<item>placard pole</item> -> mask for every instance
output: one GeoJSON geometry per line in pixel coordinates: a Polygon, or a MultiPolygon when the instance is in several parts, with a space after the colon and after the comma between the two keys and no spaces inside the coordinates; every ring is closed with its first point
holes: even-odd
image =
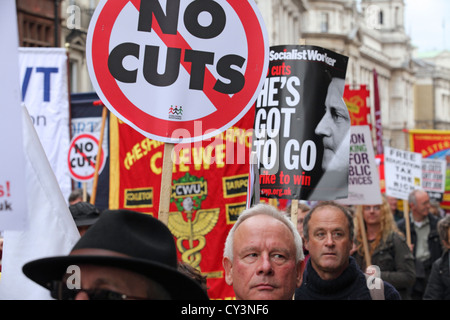
{"type": "Polygon", "coordinates": [[[371,261],[371,257],[369,253],[368,241],[366,232],[365,228],[364,219],[362,211],[356,214],[358,214],[359,227],[361,231],[362,240],[364,252],[364,255],[366,264],[366,268],[372,264],[371,261]]]}
{"type": "Polygon", "coordinates": [[[95,205],[96,196],[98,183],[99,171],[101,160],[102,148],[104,136],[104,131],[105,125],[108,109],[104,106],[103,105],[102,116],[102,121],[101,125],[99,142],[98,146],[98,150],[96,158],[96,162],[94,176],[92,191],[92,193],[90,201],[91,204],[95,205]]]}
{"type": "Polygon", "coordinates": [[[172,180],[173,164],[172,155],[174,147],[174,144],[170,143],[165,143],[164,148],[163,162],[162,171],[161,183],[160,196],[159,206],[158,219],[166,225],[168,225],[169,212],[170,206],[171,192],[172,180]]]}
{"type": "Polygon", "coordinates": [[[297,227],[297,223],[298,207],[298,201],[297,199],[293,199],[291,202],[291,210],[290,214],[291,216],[291,220],[295,227],[296,225],[297,227]]]}
{"type": "Polygon", "coordinates": [[[409,207],[408,202],[407,200],[403,200],[403,208],[405,223],[406,241],[409,247],[410,249],[411,247],[411,237],[410,226],[409,207]]]}
{"type": "Polygon", "coordinates": [[[82,182],[82,189],[83,193],[82,194],[82,198],[83,202],[87,202],[87,184],[84,180],[84,182],[82,182]]]}

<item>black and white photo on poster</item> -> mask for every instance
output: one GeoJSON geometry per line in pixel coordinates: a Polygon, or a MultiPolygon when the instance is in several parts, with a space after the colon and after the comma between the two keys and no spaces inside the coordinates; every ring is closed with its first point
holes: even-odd
{"type": "Polygon", "coordinates": [[[271,47],[269,57],[269,71],[263,87],[256,102],[252,150],[257,154],[259,169],[259,179],[262,197],[313,200],[332,200],[348,197],[348,176],[350,129],[350,117],[343,99],[348,58],[330,50],[315,46],[286,45],[271,47]]]}

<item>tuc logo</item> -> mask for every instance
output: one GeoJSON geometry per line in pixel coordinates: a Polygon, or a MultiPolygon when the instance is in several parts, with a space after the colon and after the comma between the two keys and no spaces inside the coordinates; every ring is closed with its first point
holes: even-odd
{"type": "Polygon", "coordinates": [[[109,1],[103,0],[99,4],[92,18],[88,34],[87,51],[88,69],[95,89],[102,101],[119,118],[149,138],[165,142],[177,143],[187,138],[191,141],[197,141],[212,137],[225,130],[235,123],[250,109],[263,85],[268,66],[268,40],[264,24],[254,1],[230,0],[122,0],[109,1]],[[204,132],[194,132],[194,121],[202,121],[204,132]],[[176,106],[183,106],[183,115],[174,113],[176,106]],[[171,112],[167,113],[166,106],[172,106],[171,112]],[[179,132],[187,133],[180,137],[179,132]]]}
{"type": "Polygon", "coordinates": [[[183,111],[183,107],[181,106],[175,106],[175,108],[172,104],[171,107],[169,109],[169,119],[176,119],[180,120],[182,119],[183,111]]]}

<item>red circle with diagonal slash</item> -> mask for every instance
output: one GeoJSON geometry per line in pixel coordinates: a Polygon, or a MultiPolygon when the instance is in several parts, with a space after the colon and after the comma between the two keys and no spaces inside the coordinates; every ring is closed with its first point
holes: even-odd
{"type": "MultiPolygon", "coordinates": [[[[226,4],[232,7],[242,24],[239,28],[245,35],[247,52],[245,72],[244,71],[245,84],[243,88],[232,96],[215,91],[212,87],[216,80],[210,72],[206,71],[203,92],[216,109],[216,111],[196,119],[187,121],[176,121],[155,117],[144,111],[132,102],[121,89],[117,81],[111,74],[108,67],[108,59],[110,51],[110,40],[115,22],[125,5],[131,3],[138,11],[140,6],[140,0],[115,0],[113,1],[102,1],[97,8],[90,25],[88,34],[87,53],[88,66],[91,79],[95,88],[103,103],[119,118],[146,136],[155,140],[171,143],[178,143],[181,139],[177,137],[171,137],[175,130],[188,133],[188,137],[183,134],[184,142],[191,142],[198,141],[213,137],[231,126],[244,116],[254,103],[266,77],[268,65],[268,42],[265,27],[253,1],[233,0],[215,0],[220,4],[226,4]]],[[[163,35],[155,18],[152,27],[167,47],[175,47],[183,49],[193,49],[180,34],[174,35],[163,35]]],[[[184,68],[190,73],[190,66],[182,60],[180,68],[184,68]]],[[[155,106],[155,108],[162,108],[168,106],[155,106]]]]}
{"type": "MultiPolygon", "coordinates": [[[[71,142],[69,147],[68,158],[68,164],[69,172],[73,179],[80,182],[84,182],[92,180],[94,178],[95,170],[95,161],[97,157],[99,142],[97,138],[93,135],[84,133],[85,134],[80,134],[74,137],[71,142]],[[83,163],[88,163],[89,170],[85,169],[81,171],[73,168],[71,164],[74,159],[76,164],[79,157],[84,158],[83,163]],[[77,143],[84,143],[91,142],[95,148],[90,151],[88,156],[84,150],[76,150],[77,143]],[[92,158],[93,162],[89,163],[92,158]]],[[[105,158],[103,148],[100,158],[99,175],[104,167],[105,163],[105,158]]]]}

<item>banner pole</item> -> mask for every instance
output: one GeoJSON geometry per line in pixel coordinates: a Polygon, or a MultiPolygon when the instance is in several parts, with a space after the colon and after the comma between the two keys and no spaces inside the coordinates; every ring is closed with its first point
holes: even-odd
{"type": "Polygon", "coordinates": [[[298,201],[297,199],[293,199],[291,202],[291,213],[290,211],[291,216],[291,220],[295,227],[296,225],[297,227],[297,223],[298,207],[298,201]]]}
{"type": "Polygon", "coordinates": [[[362,240],[363,244],[364,254],[366,264],[366,268],[371,265],[371,258],[369,252],[367,236],[365,228],[364,220],[363,216],[362,211],[358,213],[359,226],[361,231],[362,240]]]}
{"type": "Polygon", "coordinates": [[[85,181],[82,183],[83,197],[82,195],[83,202],[87,202],[87,183],[85,181]]]}
{"type": "Polygon", "coordinates": [[[100,164],[101,160],[102,148],[104,136],[104,131],[108,109],[104,106],[103,105],[102,116],[102,121],[101,125],[99,143],[98,150],[96,158],[96,162],[94,176],[93,184],[92,193],[90,201],[91,204],[95,205],[96,195],[97,189],[100,164]]]}
{"type": "Polygon", "coordinates": [[[409,207],[407,200],[403,200],[403,209],[405,221],[406,240],[409,247],[411,250],[411,237],[410,226],[409,207]]]}
{"type": "Polygon", "coordinates": [[[174,148],[174,144],[170,143],[165,143],[164,148],[163,162],[162,171],[161,183],[160,196],[159,206],[158,219],[166,225],[168,225],[169,212],[170,206],[171,193],[172,177],[173,166],[172,153],[174,148]]]}

